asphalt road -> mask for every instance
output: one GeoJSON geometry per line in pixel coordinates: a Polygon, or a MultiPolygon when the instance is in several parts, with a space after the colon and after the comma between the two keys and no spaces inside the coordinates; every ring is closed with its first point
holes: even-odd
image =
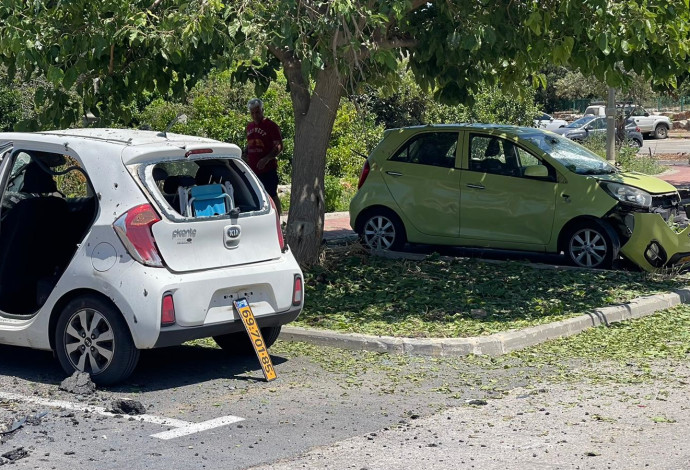
{"type": "MultiPolygon", "coordinates": [[[[563,382],[562,377],[591,372],[591,364],[570,364],[559,370],[554,367],[532,367],[518,360],[496,364],[488,358],[439,359],[352,352],[279,341],[271,352],[279,378],[271,383],[264,382],[255,357],[229,357],[220,350],[191,345],[149,352],[128,384],[84,397],[58,390],[62,375],[51,354],[0,346],[0,354],[7,359],[0,365],[0,429],[11,429],[12,424],[28,416],[22,428],[1,436],[0,453],[7,464],[12,457],[16,468],[74,469],[260,468],[689,468],[690,372],[686,363],[661,366],[664,382],[620,384],[620,369],[633,369],[625,365],[599,365],[598,381],[581,378],[563,382]],[[104,412],[116,397],[139,400],[148,414],[142,416],[117,416],[104,412]]],[[[637,370],[622,370],[634,378],[637,370]]]]}
{"type": "MultiPolygon", "coordinates": [[[[426,416],[468,399],[488,395],[478,386],[490,384],[484,370],[462,360],[407,359],[377,354],[345,351],[280,342],[272,351],[278,379],[269,383],[264,382],[255,357],[229,357],[220,350],[204,347],[186,346],[148,352],[131,380],[122,387],[99,391],[93,396],[80,396],[58,390],[63,374],[49,353],[2,346],[0,352],[5,359],[0,367],[0,425],[6,430],[23,417],[30,420],[17,430],[1,437],[0,452],[4,464],[12,457],[22,456],[14,462],[18,468],[72,469],[76,468],[129,469],[213,468],[240,469],[293,457],[314,448],[388,428],[426,416]],[[148,411],[142,422],[140,416],[114,416],[105,412],[116,397],[138,400],[148,411]],[[85,412],[83,407],[97,407],[85,412]]],[[[500,377],[502,387],[509,389],[526,383],[523,377],[500,377]]]]}
{"type": "Polygon", "coordinates": [[[664,154],[687,153],[690,157],[690,139],[686,138],[671,138],[663,139],[645,138],[643,142],[643,146],[640,148],[639,153],[649,154],[651,150],[652,155],[664,154]]]}

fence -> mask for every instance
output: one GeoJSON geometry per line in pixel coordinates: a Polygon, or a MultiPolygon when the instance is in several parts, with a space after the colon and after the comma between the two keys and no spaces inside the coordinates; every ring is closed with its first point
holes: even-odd
{"type": "MultiPolygon", "coordinates": [[[[640,103],[644,108],[651,112],[679,112],[690,111],[690,96],[671,97],[663,95],[660,95],[643,101],[640,103]]],[[[556,102],[556,110],[568,110],[579,113],[583,113],[588,106],[593,103],[602,104],[606,104],[605,100],[583,99],[567,100],[563,99],[556,102]]]]}

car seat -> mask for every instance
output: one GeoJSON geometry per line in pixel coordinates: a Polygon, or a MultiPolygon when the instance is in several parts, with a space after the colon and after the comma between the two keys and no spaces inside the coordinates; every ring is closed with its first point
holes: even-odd
{"type": "MultiPolygon", "coordinates": [[[[29,197],[21,200],[13,207],[7,211],[0,224],[0,310],[14,314],[29,314],[35,312],[45,300],[45,296],[39,300],[37,287],[39,282],[49,279],[49,284],[54,285],[65,268],[68,261],[66,254],[69,242],[63,226],[68,221],[68,203],[62,198],[50,195],[29,197]]],[[[30,194],[49,194],[57,192],[57,187],[51,175],[33,161],[26,167],[21,191],[30,194]]]]}
{"type": "Polygon", "coordinates": [[[187,195],[187,188],[195,185],[195,180],[192,176],[186,175],[170,175],[165,180],[163,184],[163,192],[165,198],[171,206],[182,215],[185,215],[186,211],[188,198],[187,195]]]}
{"type": "Polygon", "coordinates": [[[481,165],[481,170],[487,173],[498,174],[506,174],[506,169],[504,163],[499,160],[501,153],[500,143],[498,139],[494,138],[491,138],[488,144],[484,155],[485,157],[481,165]]]}
{"type": "Polygon", "coordinates": [[[506,164],[505,162],[505,168],[506,174],[516,176],[520,174],[520,168],[517,155],[517,150],[514,144],[508,141],[503,141],[503,147],[506,164]]]}

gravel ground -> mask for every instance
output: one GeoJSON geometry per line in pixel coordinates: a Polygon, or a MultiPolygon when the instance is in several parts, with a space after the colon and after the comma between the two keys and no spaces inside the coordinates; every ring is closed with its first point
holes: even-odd
{"type": "Polygon", "coordinates": [[[316,449],[300,457],[256,468],[277,470],[301,468],[318,469],[396,469],[423,468],[428,470],[453,468],[508,469],[690,469],[690,402],[688,386],[690,371],[686,365],[676,371],[677,378],[662,388],[652,384],[539,384],[529,388],[519,388],[512,390],[500,399],[491,399],[453,408],[432,416],[360,436],[316,449]]]}

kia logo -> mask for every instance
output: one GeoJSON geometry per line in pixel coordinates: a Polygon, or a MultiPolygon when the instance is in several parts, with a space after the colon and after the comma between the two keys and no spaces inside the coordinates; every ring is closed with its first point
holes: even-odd
{"type": "Polygon", "coordinates": [[[238,238],[240,235],[241,231],[239,227],[231,227],[227,229],[227,236],[230,238],[238,238]]]}

